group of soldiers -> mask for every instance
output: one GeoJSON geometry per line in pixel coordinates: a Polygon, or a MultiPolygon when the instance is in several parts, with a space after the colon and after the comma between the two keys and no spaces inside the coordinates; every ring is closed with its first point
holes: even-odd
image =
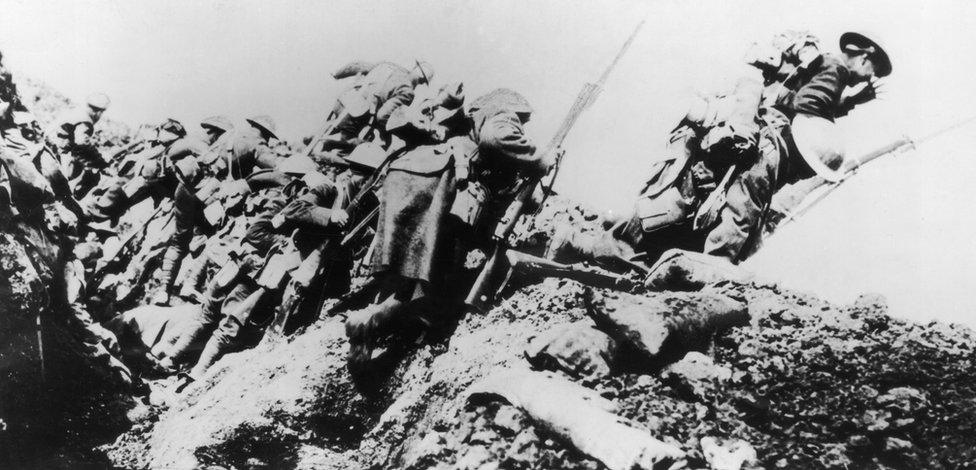
{"type": "Polygon", "coordinates": [[[537,183],[555,170],[563,154],[559,147],[540,150],[524,130],[534,111],[522,94],[501,88],[470,100],[461,82],[435,85],[431,64],[351,63],[333,73],[347,84],[320,130],[298,146],[280,140],[273,118],[252,115],[242,127],[220,114],[203,120],[195,134],[173,118],[146,130],[112,155],[97,146],[93,134],[109,98],[98,93],[44,131],[21,102],[8,73],[1,78],[0,129],[3,145],[0,179],[1,231],[28,234],[17,239],[39,252],[51,251],[46,262],[64,281],[60,296],[107,350],[117,352],[124,328],[120,323],[122,302],[97,303],[111,271],[125,268],[138,250],[124,232],[139,230],[124,223],[135,207],[156,206],[148,223],[164,219],[167,235],[156,250],[158,289],[142,301],[156,306],[199,305],[173,340],[146,345],[155,370],[180,374],[179,390],[200,379],[223,354],[298,330],[318,318],[327,298],[342,299],[330,312],[346,314],[350,372],[367,372],[382,342],[405,332],[432,329],[483,298],[484,286],[509,277],[487,272],[499,262],[516,271],[567,277],[609,288],[632,289],[664,251],[675,248],[703,252],[737,263],[753,253],[778,219],[773,196],[788,183],[836,180],[849,166],[833,136],[833,121],[876,96],[878,79],[891,73],[891,60],[875,40],[854,32],[840,37],[840,54],[824,52],[817,37],[789,31],[749,58],[760,78],[742,78],[728,94],[702,96],[670,134],[665,159],[658,161],[629,218],[606,224],[606,231],[581,232],[569,225],[556,231],[544,253],[521,253],[509,249],[506,230],[547,196],[537,183]],[[470,252],[496,254],[472,270],[470,252]],[[92,321],[85,309],[116,309],[92,321]],[[112,239],[118,247],[112,254],[98,252],[112,239]],[[366,282],[353,283],[354,272],[368,271],[366,282]]]}

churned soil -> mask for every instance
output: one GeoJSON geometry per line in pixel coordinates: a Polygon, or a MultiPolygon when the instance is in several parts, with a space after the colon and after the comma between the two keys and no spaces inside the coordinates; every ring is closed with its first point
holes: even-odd
{"type": "MultiPolygon", "coordinates": [[[[328,317],[293,339],[226,356],[208,377],[172,405],[156,407],[144,420],[103,450],[116,466],[131,468],[184,468],[207,465],[229,468],[395,468],[428,469],[469,468],[603,468],[601,463],[586,456],[533,422],[517,408],[502,402],[467,404],[463,390],[498,367],[527,367],[521,353],[531,337],[549,328],[586,320],[584,287],[572,281],[549,280],[519,290],[487,313],[466,315],[447,338],[418,340],[417,344],[391,351],[382,377],[369,384],[353,381],[345,368],[346,345],[341,317],[328,317]]],[[[710,468],[701,449],[701,438],[741,439],[755,448],[758,459],[742,468],[968,468],[976,458],[973,427],[976,423],[976,382],[971,377],[976,339],[969,328],[939,324],[920,325],[887,317],[881,300],[866,297],[849,306],[837,306],[765,284],[725,286],[728,293],[748,301],[752,323],[720,334],[703,352],[719,367],[731,369],[731,377],[709,384],[697,395],[653,370],[622,371],[588,385],[618,405],[618,413],[657,438],[680,446],[688,455],[687,468],[710,468]]]]}

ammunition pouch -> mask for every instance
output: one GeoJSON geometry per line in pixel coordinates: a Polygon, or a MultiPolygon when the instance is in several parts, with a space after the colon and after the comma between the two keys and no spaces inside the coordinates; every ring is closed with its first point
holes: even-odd
{"type": "Polygon", "coordinates": [[[213,281],[216,287],[222,289],[228,287],[237,277],[240,272],[240,266],[235,262],[228,258],[227,260],[217,272],[214,276],[213,281]]]}
{"type": "Polygon", "coordinates": [[[272,249],[255,281],[260,286],[270,290],[276,290],[282,287],[286,276],[301,265],[302,258],[298,250],[290,243],[279,244],[272,249]]]}
{"type": "Polygon", "coordinates": [[[451,208],[450,213],[457,218],[464,225],[472,229],[476,228],[481,220],[488,198],[488,192],[484,185],[473,180],[457,193],[451,208]]]}
{"type": "Polygon", "coordinates": [[[684,222],[691,215],[690,204],[684,197],[677,186],[672,186],[653,197],[642,197],[637,200],[635,211],[644,232],[652,232],[673,225],[684,222]]]}

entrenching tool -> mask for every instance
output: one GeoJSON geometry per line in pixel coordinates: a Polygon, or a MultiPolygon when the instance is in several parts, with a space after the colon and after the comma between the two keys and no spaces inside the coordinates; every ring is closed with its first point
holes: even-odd
{"type": "Polygon", "coordinates": [[[559,150],[563,142],[581,114],[594,102],[602,90],[610,74],[631,45],[645,21],[641,21],[617,53],[613,60],[600,76],[596,83],[588,83],[584,85],[558,130],[542,153],[544,155],[556,153],[556,161],[545,177],[522,177],[517,184],[518,189],[514,198],[496,227],[493,236],[495,241],[493,252],[483,267],[465,300],[466,305],[480,311],[504,286],[497,287],[499,276],[503,285],[508,275],[498,276],[503,266],[508,266],[506,253],[509,249],[508,238],[524,210],[525,205],[537,188],[542,190],[544,198],[551,194],[562,160],[562,154],[559,150]],[[490,288],[496,284],[495,290],[490,288]]]}

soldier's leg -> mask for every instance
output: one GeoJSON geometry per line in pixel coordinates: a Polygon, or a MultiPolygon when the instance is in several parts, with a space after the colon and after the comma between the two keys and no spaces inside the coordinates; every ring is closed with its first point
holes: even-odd
{"type": "Polygon", "coordinates": [[[239,288],[234,289],[224,307],[231,309],[221,321],[213,335],[208,341],[196,364],[190,372],[189,377],[194,380],[200,379],[210,367],[225,354],[234,350],[240,346],[244,331],[244,327],[260,301],[267,291],[263,288],[241,284],[239,288]]]}
{"type": "Polygon", "coordinates": [[[348,355],[348,362],[351,369],[355,371],[365,365],[371,358],[373,349],[378,338],[390,333],[391,326],[395,325],[398,317],[403,311],[407,303],[423,294],[419,281],[392,275],[383,281],[385,285],[378,299],[382,300],[363,309],[349,313],[346,323],[346,333],[350,343],[350,349],[348,355]]]}
{"type": "Polygon", "coordinates": [[[756,237],[763,213],[779,185],[779,176],[781,163],[779,152],[775,150],[760,151],[757,161],[749,168],[738,176],[727,191],[725,204],[721,211],[718,225],[709,232],[705,245],[705,253],[725,258],[734,263],[740,262],[748,253],[748,243],[756,237]]]}
{"type": "Polygon", "coordinates": [[[225,299],[229,296],[233,296],[235,290],[240,288],[238,284],[233,284],[226,286],[220,286],[212,282],[204,295],[204,300],[201,304],[201,315],[193,320],[193,324],[186,329],[172,345],[160,344],[159,348],[154,348],[153,353],[158,357],[163,358],[165,367],[170,367],[186,360],[187,356],[204,338],[209,337],[217,326],[221,316],[221,309],[225,299]]]}
{"type": "Polygon", "coordinates": [[[180,263],[187,253],[189,244],[192,239],[194,226],[192,219],[177,207],[174,207],[175,232],[163,256],[161,270],[162,288],[153,299],[153,303],[159,305],[167,305],[180,263]]]}

